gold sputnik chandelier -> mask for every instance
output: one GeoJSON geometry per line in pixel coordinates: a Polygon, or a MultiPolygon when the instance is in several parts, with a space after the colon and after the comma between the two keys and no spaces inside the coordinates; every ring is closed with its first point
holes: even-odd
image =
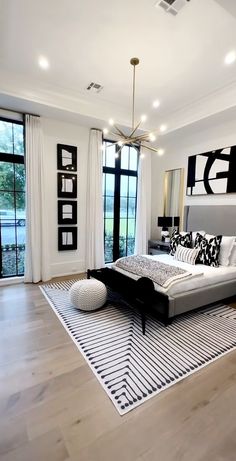
{"type": "MultiPolygon", "coordinates": [[[[165,125],[161,125],[161,126],[158,130],[142,132],[138,131],[142,123],[146,121],[147,118],[146,115],[142,115],[138,123],[135,125],[135,95],[136,73],[136,67],[139,63],[139,59],[135,57],[130,59],[130,63],[133,67],[132,99],[132,126],[130,134],[125,134],[123,130],[116,125],[113,119],[108,120],[111,127],[111,129],[106,128],[105,127],[103,131],[104,135],[111,134],[118,140],[112,145],[117,144],[120,148],[117,153],[118,156],[124,144],[126,144],[143,147],[153,152],[155,152],[161,155],[164,153],[163,149],[155,148],[147,144],[148,143],[156,141],[156,133],[165,131],[166,127],[165,125]]],[[[154,101],[153,106],[158,107],[160,101],[154,101]]]]}

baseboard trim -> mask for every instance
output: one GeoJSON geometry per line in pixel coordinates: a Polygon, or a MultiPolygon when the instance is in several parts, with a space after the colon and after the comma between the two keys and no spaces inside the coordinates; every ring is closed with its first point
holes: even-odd
{"type": "Polygon", "coordinates": [[[73,275],[80,274],[84,272],[85,272],[85,262],[84,260],[80,260],[70,261],[66,260],[68,261],[59,262],[55,262],[51,264],[51,276],[52,278],[65,276],[69,275],[73,275]]]}
{"type": "Polygon", "coordinates": [[[23,276],[21,277],[12,277],[0,279],[0,286],[14,285],[22,283],[24,283],[24,278],[23,276]]]}
{"type": "Polygon", "coordinates": [[[71,276],[76,277],[74,276],[82,274],[86,272],[86,270],[80,270],[82,271],[72,272],[66,272],[55,274],[53,274],[51,279],[50,280],[50,281],[55,279],[55,278],[67,276],[71,276]]]}

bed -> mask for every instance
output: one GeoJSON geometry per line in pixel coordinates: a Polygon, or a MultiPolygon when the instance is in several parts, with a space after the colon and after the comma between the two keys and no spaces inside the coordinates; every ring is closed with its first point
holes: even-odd
{"type": "MultiPolygon", "coordinates": [[[[236,295],[236,266],[221,266],[217,268],[198,264],[195,266],[191,266],[191,270],[196,272],[198,276],[188,279],[179,281],[166,290],[158,285],[153,284],[153,291],[150,284],[150,297],[147,293],[149,284],[145,290],[145,282],[142,288],[140,297],[140,289],[136,298],[142,298],[142,292],[144,297],[142,302],[151,305],[153,311],[167,324],[176,316],[189,311],[232,297],[236,295]]],[[[186,231],[195,231],[204,229],[207,233],[214,234],[231,235],[236,235],[236,206],[189,206],[185,207],[184,220],[184,226],[186,231]]],[[[135,293],[135,282],[141,278],[114,266],[107,270],[106,275],[104,280],[105,271],[99,278],[109,285],[111,279],[111,286],[121,292],[123,285],[125,288],[125,293],[135,293]]],[[[165,264],[176,265],[188,271],[190,265],[179,261],[174,260],[173,256],[165,255],[148,256],[165,264]]],[[[89,271],[95,273],[89,275],[96,276],[95,271],[89,271]]]]}

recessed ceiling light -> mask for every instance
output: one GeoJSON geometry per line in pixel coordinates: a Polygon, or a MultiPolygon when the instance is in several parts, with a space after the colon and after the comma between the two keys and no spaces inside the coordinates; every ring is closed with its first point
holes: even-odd
{"type": "Polygon", "coordinates": [[[104,128],[103,131],[104,135],[107,135],[109,131],[107,128],[104,128]]]}
{"type": "Polygon", "coordinates": [[[114,120],[111,118],[110,118],[108,123],[109,123],[110,126],[113,126],[114,124],[114,120]]]}
{"type": "Polygon", "coordinates": [[[48,59],[44,56],[40,56],[38,60],[39,67],[44,70],[47,70],[49,67],[49,63],[48,59]]]}
{"type": "Polygon", "coordinates": [[[163,124],[160,126],[160,131],[163,132],[165,132],[167,129],[167,125],[163,124]]]}
{"type": "Polygon", "coordinates": [[[165,152],[164,149],[160,149],[162,148],[158,149],[157,153],[159,157],[160,156],[164,155],[165,152]]]}
{"type": "Polygon", "coordinates": [[[160,105],[160,101],[157,99],[153,101],[153,106],[154,108],[158,108],[160,105]]]}
{"type": "Polygon", "coordinates": [[[141,117],[141,121],[144,122],[147,120],[147,115],[145,114],[144,113],[141,117]]]}
{"type": "Polygon", "coordinates": [[[235,62],[236,58],[236,53],[233,49],[232,51],[228,52],[225,57],[224,61],[226,65],[229,65],[235,62]]]}

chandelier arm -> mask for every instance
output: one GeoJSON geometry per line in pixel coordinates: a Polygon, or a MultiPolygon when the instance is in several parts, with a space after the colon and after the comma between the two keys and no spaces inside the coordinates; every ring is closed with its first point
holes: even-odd
{"type": "Polygon", "coordinates": [[[159,129],[155,129],[157,130],[151,130],[142,134],[141,133],[138,137],[137,135],[137,139],[139,137],[141,139],[146,138],[144,137],[148,138],[151,134],[158,133],[159,131],[159,129]]]}
{"type": "Polygon", "coordinates": [[[147,138],[149,138],[149,133],[147,133],[143,135],[139,135],[132,138],[133,140],[138,141],[138,140],[140,141],[144,140],[143,141],[147,140],[145,141],[148,142],[148,140],[147,138]]]}
{"type": "Polygon", "coordinates": [[[136,126],[131,133],[129,137],[132,137],[139,127],[141,123],[141,120],[136,126]]]}
{"type": "Polygon", "coordinates": [[[114,125],[115,128],[118,132],[123,138],[127,138],[127,136],[116,126],[118,125],[114,125]]]}
{"type": "Polygon", "coordinates": [[[141,147],[145,148],[153,152],[156,152],[157,154],[158,150],[158,149],[153,148],[149,146],[147,146],[141,143],[141,147]]]}

